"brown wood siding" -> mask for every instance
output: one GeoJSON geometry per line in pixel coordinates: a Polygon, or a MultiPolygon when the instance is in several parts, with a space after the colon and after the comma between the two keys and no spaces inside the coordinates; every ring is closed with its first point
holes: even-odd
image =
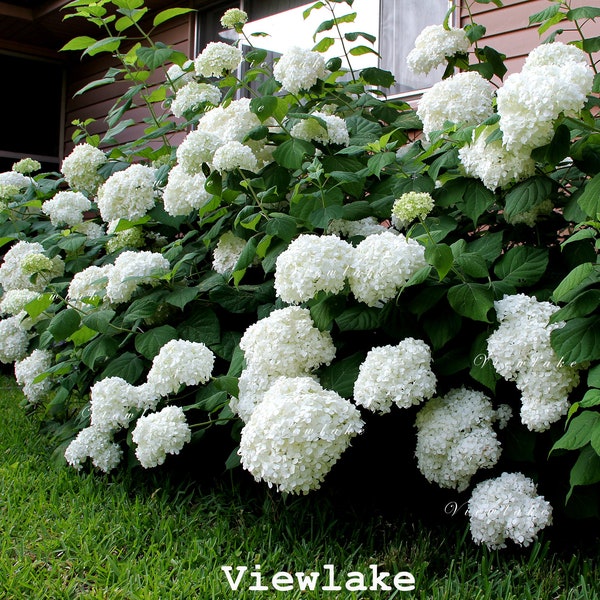
{"type": "MultiPolygon", "coordinates": [[[[101,54],[95,57],[85,57],[81,60],[72,59],[67,74],[66,109],[66,125],[64,155],[68,155],[73,147],[72,137],[75,127],[71,123],[77,119],[83,121],[89,118],[97,119],[89,128],[90,133],[102,136],[107,132],[108,126],[104,119],[111,108],[128,88],[130,83],[126,81],[120,81],[87,91],[79,95],[74,95],[90,82],[101,79],[110,67],[121,65],[113,57],[106,54],[101,54]]],[[[194,18],[192,13],[167,22],[152,35],[153,42],[160,41],[191,57],[190,20],[194,18]]],[[[133,118],[137,124],[125,130],[117,139],[123,144],[143,135],[143,129],[148,126],[141,121],[148,115],[148,109],[144,105],[131,109],[123,116],[123,120],[133,118]]],[[[162,80],[162,71],[157,71],[149,81],[154,84],[162,80]]],[[[172,6],[183,6],[185,2],[176,2],[172,6]]]]}

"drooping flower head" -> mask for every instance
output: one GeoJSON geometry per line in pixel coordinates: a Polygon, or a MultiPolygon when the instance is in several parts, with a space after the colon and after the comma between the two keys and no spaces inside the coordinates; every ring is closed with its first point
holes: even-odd
{"type": "Polygon", "coordinates": [[[325,127],[315,118],[302,119],[299,123],[295,124],[289,132],[292,137],[308,141],[315,141],[327,144],[333,144],[349,146],[349,134],[345,120],[335,115],[328,114],[323,112],[316,111],[310,115],[324,121],[325,127]]]}
{"type": "Polygon", "coordinates": [[[72,466],[77,470],[81,470],[83,464],[89,456],[94,466],[107,473],[116,467],[121,460],[123,454],[119,445],[113,442],[111,435],[104,432],[92,426],[90,426],[80,431],[76,437],[69,445],[65,451],[64,455],[68,464],[72,466]]]}
{"type": "Polygon", "coordinates": [[[48,376],[40,381],[36,382],[36,378],[41,375],[51,367],[53,357],[51,352],[47,350],[35,349],[30,355],[16,362],[14,366],[15,379],[22,389],[23,393],[31,404],[35,404],[41,400],[50,390],[52,386],[52,381],[48,376]]]}

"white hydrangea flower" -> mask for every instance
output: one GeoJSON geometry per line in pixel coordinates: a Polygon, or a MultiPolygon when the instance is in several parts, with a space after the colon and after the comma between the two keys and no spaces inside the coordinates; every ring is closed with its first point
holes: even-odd
{"type": "Polygon", "coordinates": [[[247,424],[255,408],[263,399],[266,392],[277,378],[270,376],[250,363],[244,369],[240,375],[238,382],[238,396],[230,398],[229,405],[231,410],[241,418],[247,424]]]}
{"type": "Polygon", "coordinates": [[[181,385],[196,385],[207,382],[210,378],[213,369],[215,357],[213,353],[205,344],[183,340],[171,340],[163,346],[153,360],[152,366],[147,377],[147,383],[152,386],[158,396],[163,397],[178,391],[181,385]]]}
{"type": "Polygon", "coordinates": [[[49,281],[64,274],[64,262],[61,257],[57,255],[51,259],[42,253],[29,253],[21,260],[21,270],[24,275],[30,277],[36,275],[30,282],[34,289],[40,291],[44,289],[49,281]]]}
{"type": "Polygon", "coordinates": [[[392,209],[392,220],[394,225],[399,224],[403,227],[405,227],[417,218],[424,219],[433,210],[435,202],[429,193],[425,192],[410,191],[401,195],[401,197],[395,200],[392,209]]]}
{"type": "Polygon", "coordinates": [[[359,369],[359,373],[354,385],[354,399],[357,404],[375,412],[383,414],[390,412],[393,402],[400,408],[406,408],[420,403],[435,394],[437,379],[431,368],[431,350],[424,341],[407,337],[396,346],[388,345],[371,349],[359,369]]]}
{"type": "Polygon", "coordinates": [[[236,8],[232,8],[225,11],[220,21],[222,26],[227,29],[235,29],[237,26],[245,24],[248,20],[248,14],[244,11],[236,8]]]}
{"type": "Polygon", "coordinates": [[[548,302],[539,302],[536,298],[523,294],[515,294],[494,303],[500,327],[489,336],[487,344],[488,354],[496,371],[506,380],[513,381],[521,392],[521,420],[531,431],[543,431],[567,413],[569,407],[568,394],[579,382],[579,374],[576,369],[563,363],[553,350],[550,339],[551,332],[562,327],[565,322],[548,323],[551,315],[558,310],[556,306],[548,302]]]}
{"type": "Polygon", "coordinates": [[[560,114],[575,115],[583,108],[588,94],[592,91],[594,74],[588,62],[585,53],[572,46],[566,47],[558,42],[540,46],[526,62],[521,72],[511,74],[497,93],[497,109],[500,116],[500,127],[503,133],[503,144],[509,150],[524,146],[530,149],[544,145],[552,139],[554,132],[553,124],[560,114]]]}
{"type": "Polygon", "coordinates": [[[286,303],[297,304],[311,299],[320,291],[336,294],[344,288],[353,250],[352,245],[335,236],[317,236],[309,234],[303,234],[290,243],[286,250],[279,255],[276,261],[275,282],[275,288],[277,295],[286,303]]]}
{"type": "Polygon", "coordinates": [[[428,140],[432,132],[443,129],[446,121],[468,125],[478,125],[493,114],[493,89],[489,82],[476,72],[462,72],[436,83],[424,93],[418,105],[417,113],[423,124],[423,133],[428,140]]]}
{"type": "Polygon", "coordinates": [[[356,407],[333,391],[325,390],[310,377],[293,378],[283,377],[275,381],[256,408],[242,430],[239,453],[243,467],[251,473],[257,481],[263,480],[280,491],[298,494],[305,494],[320,487],[321,482],[349,445],[351,438],[360,433],[364,424],[356,407]]]}
{"type": "Polygon", "coordinates": [[[7,364],[12,363],[25,357],[29,342],[29,336],[22,324],[22,315],[20,314],[4,319],[0,319],[0,362],[7,364]]]}
{"type": "Polygon", "coordinates": [[[510,539],[519,545],[527,547],[536,539],[539,531],[552,523],[552,507],[542,496],[538,496],[536,486],[532,480],[520,473],[504,473],[499,477],[484,481],[476,486],[468,503],[471,534],[475,542],[479,544],[484,543],[490,550],[506,548],[506,540],[510,539]]]}
{"type": "Polygon", "coordinates": [[[29,256],[43,253],[43,247],[40,243],[36,242],[19,241],[10,248],[4,256],[4,260],[0,268],[0,284],[5,292],[12,290],[28,290],[39,291],[43,290],[44,282],[39,282],[33,283],[31,280],[31,274],[23,271],[23,261],[29,256]]]}
{"type": "Polygon", "coordinates": [[[13,171],[9,171],[0,173],[0,185],[10,186],[18,189],[16,191],[22,190],[28,187],[32,181],[32,179],[20,173],[13,171]]]}
{"type": "Polygon", "coordinates": [[[424,247],[417,242],[400,234],[396,235],[388,231],[378,234],[369,236],[359,243],[353,253],[353,257],[348,276],[351,289],[356,298],[370,306],[376,306],[393,298],[404,284],[421,268],[427,265],[424,255],[424,247]]]}
{"type": "Polygon", "coordinates": [[[63,191],[57,193],[52,199],[45,201],[42,205],[42,211],[50,217],[51,223],[55,226],[65,225],[68,226],[73,226],[83,222],[83,212],[91,209],[91,203],[88,198],[80,192],[67,191],[63,191]]]}
{"type": "Polygon", "coordinates": [[[190,132],[185,138],[179,146],[176,152],[178,163],[187,174],[192,175],[197,175],[202,174],[202,163],[212,164],[213,155],[222,143],[218,136],[208,131],[196,129],[190,132]]]}
{"type": "Polygon", "coordinates": [[[502,188],[535,174],[535,161],[531,158],[530,151],[527,147],[517,147],[510,151],[505,148],[500,140],[485,143],[489,133],[486,127],[479,135],[474,135],[474,142],[459,149],[459,158],[466,174],[472,177],[479,178],[487,188],[494,192],[498,187],[502,188]]]}
{"type": "Polygon", "coordinates": [[[154,185],[156,169],[139,164],[132,164],[124,170],[116,172],[98,189],[98,206],[102,218],[106,223],[123,219],[133,221],[142,217],[155,205],[154,185]]]}
{"type": "MultiPolygon", "coordinates": [[[[198,123],[197,130],[215,135],[220,141],[218,146],[225,142],[232,141],[242,142],[251,130],[262,124],[259,118],[250,109],[250,99],[246,98],[243,98],[233,101],[226,106],[219,106],[205,113],[198,123]]],[[[269,119],[263,124],[268,125],[275,123],[269,119]]]]}
{"type": "Polygon", "coordinates": [[[220,77],[224,72],[233,71],[237,68],[242,59],[242,51],[235,46],[221,42],[210,42],[196,58],[194,62],[196,75],[206,77],[220,77]]]}
{"type": "Polygon", "coordinates": [[[380,224],[375,217],[367,217],[356,221],[341,219],[335,219],[330,221],[327,229],[327,233],[335,235],[339,235],[347,238],[358,237],[368,237],[369,235],[378,234],[389,230],[386,226],[380,224]]]}
{"type": "Polygon", "coordinates": [[[407,56],[406,60],[408,68],[415,73],[427,74],[432,70],[445,62],[445,58],[454,56],[460,53],[466,53],[470,45],[466,32],[462,29],[452,27],[447,29],[442,25],[431,25],[424,28],[416,38],[414,47],[407,56]]]}
{"type": "Polygon", "coordinates": [[[319,79],[324,79],[328,76],[324,58],[320,53],[295,46],[285,52],[274,66],[273,73],[276,80],[281,83],[282,87],[291,93],[296,94],[302,90],[307,90],[314,86],[319,79]]]}
{"type": "Polygon", "coordinates": [[[221,100],[221,92],[216,86],[209,84],[190,81],[178,89],[175,98],[171,104],[171,111],[175,117],[183,117],[186,112],[194,110],[198,111],[200,107],[206,104],[217,106],[221,100]]]}
{"type": "Polygon", "coordinates": [[[237,263],[246,244],[246,240],[237,237],[233,232],[229,231],[221,235],[213,252],[213,260],[212,265],[214,270],[218,273],[224,275],[228,275],[232,273],[237,263]]]}
{"type": "Polygon", "coordinates": [[[47,350],[36,349],[28,356],[21,360],[15,362],[14,368],[15,378],[17,382],[22,388],[23,393],[31,404],[36,404],[49,392],[52,386],[51,378],[47,377],[38,382],[34,382],[37,377],[49,369],[52,365],[53,354],[47,350]]]}
{"type": "Polygon", "coordinates": [[[247,328],[240,341],[240,347],[243,351],[248,364],[252,364],[266,375],[273,376],[285,376],[306,374],[324,364],[329,365],[335,356],[336,349],[329,333],[320,331],[314,325],[308,309],[294,306],[273,311],[270,315],[247,328]]]}
{"type": "MultiPolygon", "coordinates": [[[[187,84],[194,81],[194,73],[186,70],[177,64],[172,64],[167,71],[167,80],[175,91],[179,90],[187,84]]],[[[190,60],[188,64],[192,64],[190,60]]]]}
{"type": "Polygon", "coordinates": [[[93,240],[102,237],[106,234],[105,226],[101,224],[97,223],[93,221],[84,221],[84,222],[73,227],[73,231],[80,233],[86,236],[89,240],[93,240]]]}
{"type": "Polygon", "coordinates": [[[462,387],[450,391],[443,397],[432,398],[419,411],[416,418],[417,436],[416,455],[419,469],[428,481],[433,482],[444,488],[454,488],[461,492],[467,488],[472,477],[479,469],[493,467],[500,457],[501,447],[491,424],[498,418],[490,401],[483,393],[462,387]]]}
{"type": "Polygon", "coordinates": [[[92,464],[104,472],[107,473],[116,467],[122,459],[122,451],[118,445],[112,441],[111,436],[91,426],[80,431],[76,437],[69,445],[65,451],[64,455],[67,463],[79,471],[88,457],[92,459],[92,464]]]}
{"type": "Polygon", "coordinates": [[[146,244],[144,233],[142,228],[136,226],[115,232],[114,231],[118,222],[113,222],[109,224],[108,230],[112,235],[107,241],[105,245],[107,253],[115,253],[125,248],[132,249],[143,248],[146,244]]]}
{"type": "Polygon", "coordinates": [[[137,399],[138,389],[120,377],[108,377],[95,383],[90,390],[90,403],[91,425],[98,431],[107,434],[112,434],[120,429],[128,426],[133,416],[132,409],[137,406],[137,399]]]}
{"type": "Polygon", "coordinates": [[[170,171],[167,184],[163,193],[163,201],[166,212],[172,216],[184,216],[201,207],[211,198],[211,194],[206,191],[205,186],[206,179],[203,173],[198,173],[194,175],[190,175],[181,165],[177,165],[170,171]]]}
{"type": "Polygon", "coordinates": [[[26,305],[38,298],[38,292],[26,289],[13,289],[15,290],[10,290],[3,294],[0,304],[0,314],[7,314],[11,316],[17,315],[24,310],[26,305]]]}
{"type": "Polygon", "coordinates": [[[221,172],[226,171],[232,171],[238,169],[242,169],[254,172],[258,172],[258,161],[251,148],[237,141],[228,141],[218,148],[213,155],[213,168],[221,172]]]}
{"type": "Polygon", "coordinates": [[[87,143],[83,143],[75,146],[70,155],[63,160],[61,167],[61,171],[70,187],[76,191],[81,191],[93,195],[103,181],[103,177],[98,172],[98,168],[107,162],[107,157],[101,150],[87,143]]]}
{"type": "Polygon", "coordinates": [[[72,304],[79,310],[84,310],[92,305],[94,302],[86,302],[86,299],[101,298],[104,296],[107,282],[110,273],[115,266],[110,264],[100,267],[92,265],[74,275],[69,285],[67,293],[67,297],[72,304]]]}
{"type": "Polygon", "coordinates": [[[106,295],[111,302],[117,303],[128,302],[135,292],[139,285],[145,284],[154,285],[158,283],[156,276],[164,275],[170,268],[169,261],[159,253],[148,251],[126,251],[118,256],[114,264],[114,268],[108,271],[108,281],[106,287],[106,295]]]}
{"type": "Polygon", "coordinates": [[[307,141],[317,141],[326,144],[349,145],[349,134],[345,120],[337,116],[317,111],[310,116],[319,118],[325,122],[326,127],[323,127],[317,120],[312,118],[304,119],[294,125],[290,131],[292,137],[307,141]]]}
{"type": "Polygon", "coordinates": [[[29,157],[20,160],[16,162],[12,165],[12,171],[14,171],[26,175],[30,174],[41,169],[41,163],[38,161],[29,157]]]}
{"type": "Polygon", "coordinates": [[[132,434],[132,439],[136,446],[135,454],[143,468],[151,468],[163,464],[167,454],[178,454],[184,445],[191,440],[191,430],[188,425],[182,408],[177,406],[167,406],[158,412],[142,416],[138,420],[132,434]]]}

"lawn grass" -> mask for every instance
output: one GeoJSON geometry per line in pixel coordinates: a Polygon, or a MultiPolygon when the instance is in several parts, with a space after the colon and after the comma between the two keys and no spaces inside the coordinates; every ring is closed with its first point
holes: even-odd
{"type": "Polygon", "coordinates": [[[378,516],[352,518],[352,510],[341,511],[321,497],[283,498],[263,486],[238,485],[227,481],[209,488],[160,474],[119,472],[116,476],[82,473],[51,463],[48,441],[39,435],[35,419],[26,417],[18,405],[22,397],[9,376],[0,376],[0,599],[139,599],[150,600],[187,599],[242,600],[260,598],[310,599],[393,598],[496,600],[598,600],[598,548],[588,545],[585,549],[561,547],[557,554],[548,535],[528,548],[492,552],[471,543],[464,519],[448,519],[444,526],[426,527],[415,522],[378,516]],[[348,571],[368,573],[372,563],[389,572],[410,571],[416,579],[415,592],[253,591],[247,589],[255,580],[246,574],[237,592],[231,590],[220,566],[248,566],[250,572],[260,563],[264,584],[278,571],[322,571],[325,564],[333,564],[342,586],[348,571]]]}

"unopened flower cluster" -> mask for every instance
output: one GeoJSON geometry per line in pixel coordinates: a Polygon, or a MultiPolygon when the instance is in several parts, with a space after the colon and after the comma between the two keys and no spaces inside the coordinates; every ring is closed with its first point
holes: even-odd
{"type": "Polygon", "coordinates": [[[483,393],[462,387],[449,391],[445,396],[432,398],[419,411],[416,418],[417,435],[416,456],[419,469],[428,481],[433,482],[444,488],[454,488],[461,492],[467,488],[472,477],[480,469],[493,467],[500,457],[501,447],[491,424],[498,418],[489,399],[483,393]]]}
{"type": "Polygon", "coordinates": [[[548,324],[550,317],[558,308],[549,302],[539,302],[536,298],[523,294],[510,295],[495,303],[497,318],[501,326],[488,337],[488,354],[496,371],[507,380],[514,381],[521,392],[521,420],[531,431],[544,431],[566,413],[569,407],[568,394],[579,383],[579,375],[577,369],[562,363],[552,348],[550,338],[552,331],[563,326],[563,322],[548,324]]]}
{"type": "Polygon", "coordinates": [[[432,210],[434,206],[434,201],[431,195],[426,192],[420,192],[413,191],[402,194],[399,198],[395,200],[392,209],[392,220],[394,224],[401,227],[405,227],[416,219],[424,219],[432,210]]]}
{"type": "Polygon", "coordinates": [[[319,488],[325,476],[350,443],[351,438],[361,432],[364,424],[356,407],[333,391],[323,389],[320,384],[310,377],[281,377],[274,382],[266,392],[262,401],[255,409],[242,431],[239,453],[243,467],[251,473],[257,481],[263,480],[280,491],[301,494],[319,488]]]}
{"type": "Polygon", "coordinates": [[[274,67],[273,72],[275,78],[282,86],[286,90],[293,94],[297,94],[302,90],[308,90],[316,84],[319,79],[324,79],[328,76],[324,58],[320,53],[294,46],[284,53],[274,67]]]}
{"type": "Polygon", "coordinates": [[[552,506],[541,496],[537,495],[537,489],[533,481],[520,473],[504,473],[499,477],[485,481],[475,486],[468,504],[471,534],[475,542],[484,544],[491,549],[505,548],[507,538],[522,546],[528,546],[536,539],[539,531],[552,523],[552,506]]]}
{"type": "Polygon", "coordinates": [[[220,21],[223,27],[229,29],[233,29],[237,26],[245,24],[248,20],[248,14],[244,11],[240,9],[232,8],[225,11],[220,21]]]}
{"type": "Polygon", "coordinates": [[[16,172],[24,175],[28,175],[41,169],[41,163],[35,159],[29,158],[23,158],[17,162],[12,165],[12,170],[16,172]]]}
{"type": "Polygon", "coordinates": [[[382,414],[390,412],[392,404],[396,404],[399,408],[406,408],[420,403],[435,393],[437,380],[431,369],[431,350],[424,341],[407,337],[395,346],[389,345],[371,349],[359,369],[359,373],[354,385],[354,399],[356,403],[372,411],[382,414]]]}
{"type": "Polygon", "coordinates": [[[107,157],[101,150],[87,143],[83,143],[76,146],[68,157],[64,159],[61,166],[61,171],[70,187],[74,190],[84,192],[92,195],[96,193],[99,185],[103,182],[103,177],[98,173],[98,168],[107,162],[107,157]]]}
{"type": "Polygon", "coordinates": [[[83,213],[91,208],[91,203],[89,199],[80,192],[66,191],[60,191],[53,198],[44,202],[42,206],[42,211],[50,217],[51,223],[55,226],[62,226],[60,225],[73,226],[83,222],[83,213]]]}
{"type": "Polygon", "coordinates": [[[444,63],[446,58],[467,52],[470,45],[470,42],[464,30],[452,27],[446,28],[441,25],[431,25],[424,28],[415,40],[415,46],[409,53],[406,60],[410,70],[416,73],[426,74],[444,63]]]}

